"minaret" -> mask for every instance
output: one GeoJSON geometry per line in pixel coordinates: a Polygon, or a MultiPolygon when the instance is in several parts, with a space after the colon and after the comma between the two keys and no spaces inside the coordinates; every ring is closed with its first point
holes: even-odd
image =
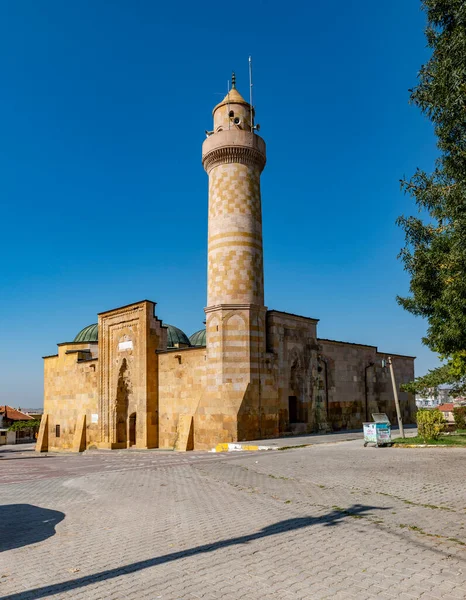
{"type": "Polygon", "coordinates": [[[215,400],[210,412],[214,421],[224,414],[223,429],[228,438],[220,441],[258,438],[261,426],[261,365],[265,350],[265,317],[260,177],[266,162],[265,142],[254,131],[254,108],[237,92],[233,73],[232,89],[213,110],[214,127],[203,144],[203,165],[209,177],[208,256],[208,289],[206,315],[208,375],[209,392],[215,400]]]}
{"type": "Polygon", "coordinates": [[[260,177],[266,161],[264,141],[253,130],[254,111],[236,89],[233,74],[233,87],[221,103],[216,106],[213,111],[214,129],[203,145],[203,165],[209,176],[208,267],[208,297],[207,304],[209,308],[224,304],[251,304],[261,306],[264,302],[262,233],[260,177]]]}

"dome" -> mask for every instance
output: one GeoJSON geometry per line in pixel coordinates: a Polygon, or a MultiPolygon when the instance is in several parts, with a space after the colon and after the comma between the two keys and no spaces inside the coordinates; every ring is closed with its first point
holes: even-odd
{"type": "Polygon", "coordinates": [[[73,341],[75,342],[79,342],[83,343],[88,342],[98,342],[98,323],[89,325],[81,330],[76,336],[73,341]]]}
{"type": "Polygon", "coordinates": [[[183,331],[176,327],[168,324],[163,325],[167,328],[167,347],[170,348],[180,347],[187,346],[191,346],[189,339],[183,331]]]}
{"type": "Polygon", "coordinates": [[[246,101],[236,89],[237,88],[232,88],[227,94],[223,100],[214,107],[213,112],[214,112],[220,107],[229,104],[241,104],[250,107],[249,102],[246,101]]]}
{"type": "Polygon", "coordinates": [[[203,328],[190,336],[189,340],[192,346],[205,347],[206,345],[206,330],[207,329],[203,328]]]}

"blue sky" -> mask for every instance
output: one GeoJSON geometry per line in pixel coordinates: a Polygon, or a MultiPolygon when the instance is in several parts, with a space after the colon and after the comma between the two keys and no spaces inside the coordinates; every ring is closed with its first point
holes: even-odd
{"type": "Polygon", "coordinates": [[[211,110],[225,93],[232,69],[236,70],[238,91],[248,95],[248,54],[253,54],[256,115],[268,149],[268,163],[262,178],[266,300],[267,307],[319,318],[319,337],[377,345],[383,351],[417,356],[417,375],[438,364],[437,357],[420,343],[427,324],[403,311],[394,298],[407,292],[409,281],[397,257],[404,236],[394,223],[397,215],[414,212],[413,201],[400,192],[399,179],[419,167],[431,169],[437,152],[431,126],[407,100],[420,66],[429,56],[423,35],[424,19],[419,0],[304,2],[253,1],[243,4],[211,1],[162,3],[145,0],[91,0],[69,1],[4,0],[0,4],[1,109],[0,156],[3,249],[0,323],[2,378],[0,403],[39,407],[42,402],[42,356],[56,353],[56,342],[69,341],[100,312],[145,298],[157,301],[157,316],[190,334],[202,327],[206,295],[207,178],[200,161],[204,131],[211,128],[211,110]]]}

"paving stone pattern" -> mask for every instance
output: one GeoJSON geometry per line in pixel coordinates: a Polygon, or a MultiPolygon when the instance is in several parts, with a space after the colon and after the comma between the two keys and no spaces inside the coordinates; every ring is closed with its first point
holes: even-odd
{"type": "Polygon", "coordinates": [[[66,455],[38,456],[29,451],[0,452],[0,596],[2,600],[52,598],[84,600],[179,599],[318,599],[382,599],[463,600],[466,596],[466,452],[461,449],[402,449],[364,448],[360,439],[280,451],[228,454],[117,451],[66,455]]]}

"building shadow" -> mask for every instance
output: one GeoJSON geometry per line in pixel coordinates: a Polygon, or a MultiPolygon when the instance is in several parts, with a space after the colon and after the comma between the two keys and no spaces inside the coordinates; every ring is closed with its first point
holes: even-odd
{"type": "Polygon", "coordinates": [[[29,504],[11,504],[7,505],[0,505],[0,552],[17,548],[44,541],[55,534],[55,526],[64,519],[65,514],[62,512],[43,508],[29,504]]]}
{"type": "Polygon", "coordinates": [[[63,593],[78,589],[95,583],[99,583],[125,575],[135,573],[146,569],[189,557],[213,552],[217,550],[248,543],[256,540],[289,532],[317,525],[331,527],[336,527],[345,519],[368,515],[370,510],[389,510],[386,508],[356,504],[346,509],[335,509],[326,514],[319,517],[304,517],[288,519],[281,521],[250,534],[222,540],[171,553],[92,574],[63,582],[4,596],[0,600],[21,600],[25,598],[32,600],[47,598],[56,594],[63,593]]]}

